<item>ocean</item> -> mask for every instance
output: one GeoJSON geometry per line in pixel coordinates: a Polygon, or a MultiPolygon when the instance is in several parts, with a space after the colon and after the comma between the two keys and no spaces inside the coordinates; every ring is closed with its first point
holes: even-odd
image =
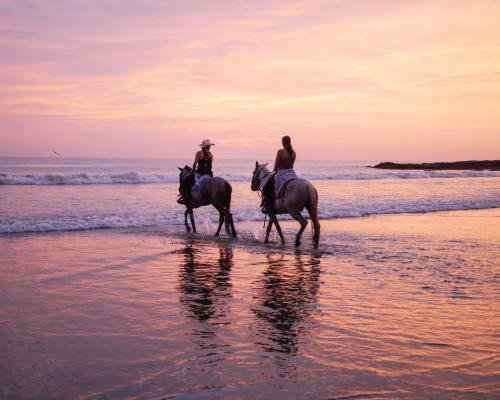
{"type": "Polygon", "coordinates": [[[298,223],[280,215],[287,244],[281,247],[274,232],[269,245],[264,245],[260,199],[249,187],[255,161],[215,160],[215,174],[227,178],[233,186],[233,211],[238,238],[213,237],[219,215],[211,206],[195,210],[198,234],[186,233],[182,223],[184,208],[176,203],[178,170],[185,160],[32,158],[1,158],[0,167],[0,399],[273,399],[436,399],[499,399],[499,342],[500,176],[498,172],[448,171],[385,171],[366,168],[374,162],[296,162],[297,175],[310,179],[318,189],[321,232],[319,250],[313,250],[308,229],[298,250],[293,245],[298,223]]]}
{"type": "MultiPolygon", "coordinates": [[[[115,228],[167,227],[182,224],[184,208],[176,203],[178,188],[178,166],[190,165],[190,160],[63,158],[0,158],[0,233],[63,231],[115,228]]],[[[500,172],[488,171],[415,171],[379,170],[366,167],[376,162],[364,161],[299,161],[295,165],[298,176],[311,180],[319,191],[319,216],[324,220],[385,214],[424,213],[440,211],[500,208],[500,172]]],[[[232,213],[236,222],[256,221],[263,218],[259,208],[260,200],[255,192],[250,191],[250,182],[255,160],[215,160],[214,173],[227,179],[233,187],[232,213]]],[[[218,220],[218,212],[211,207],[204,207],[195,211],[196,220],[201,222],[207,233],[218,220]]]]}

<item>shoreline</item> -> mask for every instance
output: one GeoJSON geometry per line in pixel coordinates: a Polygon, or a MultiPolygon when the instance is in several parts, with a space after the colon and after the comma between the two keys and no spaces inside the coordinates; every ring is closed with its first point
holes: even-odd
{"type": "MultiPolygon", "coordinates": [[[[209,243],[227,243],[233,245],[240,243],[248,244],[248,239],[254,237],[255,244],[259,244],[259,240],[264,238],[263,216],[261,220],[255,220],[235,221],[238,237],[234,239],[226,235],[223,228],[219,239],[213,236],[217,226],[217,221],[199,220],[197,224],[198,233],[194,234],[185,231],[183,223],[172,224],[160,226],[126,227],[106,227],[91,229],[54,230],[31,232],[12,232],[0,233],[0,239],[58,235],[89,235],[102,233],[117,234],[158,235],[174,239],[203,241],[207,239],[209,243]],[[246,240],[242,240],[240,232],[243,232],[246,240]]],[[[320,219],[321,229],[321,235],[334,234],[341,226],[343,230],[350,227],[368,224],[373,227],[379,222],[385,227],[387,221],[396,224],[398,220],[415,220],[443,218],[500,218],[500,207],[478,209],[433,211],[429,212],[405,212],[389,214],[375,214],[324,219],[320,219]]],[[[299,228],[299,224],[289,216],[285,219],[278,215],[279,222],[286,236],[290,236],[284,249],[291,247],[293,236],[299,228]]],[[[303,243],[309,241],[310,221],[309,216],[305,215],[308,224],[301,239],[303,243]]],[[[271,232],[271,238],[277,233],[274,226],[271,232]]],[[[276,245],[279,240],[276,235],[276,245]]],[[[268,247],[262,243],[262,247],[268,247]]]]}

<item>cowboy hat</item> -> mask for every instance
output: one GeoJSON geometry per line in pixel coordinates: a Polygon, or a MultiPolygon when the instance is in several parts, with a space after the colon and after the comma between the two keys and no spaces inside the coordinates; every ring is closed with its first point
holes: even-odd
{"type": "Polygon", "coordinates": [[[211,146],[216,144],[214,143],[213,143],[208,139],[205,139],[201,141],[203,142],[198,146],[202,147],[206,147],[211,146]]]}

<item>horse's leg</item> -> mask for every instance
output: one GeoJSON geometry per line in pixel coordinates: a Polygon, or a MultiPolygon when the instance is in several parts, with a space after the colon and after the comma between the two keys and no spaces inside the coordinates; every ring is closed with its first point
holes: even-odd
{"type": "Polygon", "coordinates": [[[185,218],[185,223],[186,231],[189,232],[191,231],[191,229],[188,223],[188,216],[189,210],[187,207],[184,214],[185,218]]]}
{"type": "Polygon", "coordinates": [[[226,218],[227,219],[229,220],[230,230],[231,228],[231,233],[233,237],[237,237],[237,234],[235,229],[234,224],[232,213],[228,212],[226,218]]]}
{"type": "Polygon", "coordinates": [[[195,225],[193,210],[191,207],[189,210],[190,217],[192,228],[194,233],[197,233],[195,225]]]}
{"type": "Polygon", "coordinates": [[[266,236],[264,242],[264,244],[267,244],[269,240],[270,231],[271,231],[274,220],[276,218],[274,214],[269,214],[269,219],[268,224],[266,230],[266,236]]]}
{"type": "Polygon", "coordinates": [[[276,216],[274,216],[274,223],[280,237],[282,245],[285,245],[285,241],[284,236],[281,229],[280,225],[276,216]]]}
{"type": "Polygon", "coordinates": [[[230,213],[226,212],[224,214],[224,223],[225,231],[227,236],[230,236],[230,229],[229,214],[230,213]]]}
{"type": "Polygon", "coordinates": [[[307,225],[307,221],[305,219],[299,211],[297,211],[289,214],[297,221],[301,224],[301,227],[298,232],[296,236],[295,247],[299,247],[301,243],[300,239],[303,232],[307,225]]]}
{"type": "Polygon", "coordinates": [[[216,237],[219,236],[220,231],[225,219],[224,214],[223,212],[219,211],[219,224],[215,234],[216,237]]]}

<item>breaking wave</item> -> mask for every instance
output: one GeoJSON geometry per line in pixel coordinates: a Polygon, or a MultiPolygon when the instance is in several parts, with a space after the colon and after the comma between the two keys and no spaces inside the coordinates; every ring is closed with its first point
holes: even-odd
{"type": "MultiPolygon", "coordinates": [[[[109,174],[90,174],[86,173],[70,174],[42,174],[28,175],[0,174],[0,185],[84,185],[107,184],[150,184],[173,183],[178,182],[178,174],[141,173],[132,171],[127,173],[109,174]]],[[[366,180],[389,179],[414,179],[437,178],[500,177],[500,172],[496,171],[405,171],[400,170],[394,171],[384,171],[362,168],[360,171],[338,172],[310,172],[302,173],[298,171],[299,176],[311,180],[366,180]]],[[[222,174],[221,176],[231,182],[248,182],[251,178],[251,174],[222,174]]]]}
{"type": "MultiPolygon", "coordinates": [[[[121,215],[117,214],[111,215],[40,216],[28,218],[0,218],[0,234],[17,233],[44,232],[71,231],[90,230],[112,228],[130,228],[163,227],[183,224],[183,213],[173,211],[166,214],[162,213],[148,214],[139,213],[134,215],[121,215]]],[[[423,204],[418,202],[405,204],[385,204],[359,205],[355,207],[328,207],[320,211],[320,219],[352,218],[386,214],[423,213],[446,211],[472,210],[496,208],[500,207],[500,201],[492,198],[480,201],[476,200],[448,201],[423,204]]],[[[236,222],[251,221],[261,221],[263,217],[259,211],[254,208],[243,210],[234,210],[233,217],[236,222]]],[[[199,222],[216,224],[218,220],[218,214],[212,213],[198,214],[199,222]]],[[[291,217],[282,215],[280,219],[290,219],[291,217]]]]}

